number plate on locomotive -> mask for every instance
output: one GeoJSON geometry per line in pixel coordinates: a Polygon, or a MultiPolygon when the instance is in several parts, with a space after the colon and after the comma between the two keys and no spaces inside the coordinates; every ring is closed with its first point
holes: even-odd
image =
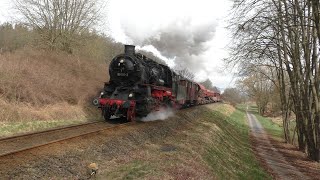
{"type": "Polygon", "coordinates": [[[117,76],[128,76],[128,73],[117,73],[117,76]]]}

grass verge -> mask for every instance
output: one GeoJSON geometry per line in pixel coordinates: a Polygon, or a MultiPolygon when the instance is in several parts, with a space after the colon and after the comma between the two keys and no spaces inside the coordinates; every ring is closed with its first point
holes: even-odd
{"type": "MultiPolygon", "coordinates": [[[[102,170],[97,179],[272,179],[259,164],[255,157],[249,141],[249,128],[246,122],[246,117],[244,112],[235,109],[228,105],[223,104],[219,105],[210,105],[193,108],[177,115],[171,119],[164,122],[156,123],[157,127],[147,131],[147,135],[145,132],[139,132],[129,137],[134,137],[134,142],[143,140],[143,146],[133,146],[130,155],[126,154],[115,157],[108,162],[104,161],[101,168],[102,170]]],[[[132,142],[126,139],[120,144],[125,144],[129,147],[132,142]]]]}
{"type": "Polygon", "coordinates": [[[238,109],[237,108],[230,116],[226,116],[217,111],[209,112],[208,113],[209,120],[213,123],[217,124],[222,130],[216,135],[214,144],[209,146],[208,151],[206,155],[206,160],[210,166],[214,169],[219,179],[271,179],[271,177],[259,166],[259,162],[256,160],[249,141],[249,128],[246,120],[246,116],[244,112],[238,109]]]}
{"type": "Polygon", "coordinates": [[[4,122],[0,123],[0,137],[6,137],[16,135],[18,134],[32,132],[45,130],[58,127],[64,126],[73,125],[85,122],[89,121],[88,120],[82,119],[77,119],[73,120],[55,120],[41,121],[37,121],[17,122],[4,122]]]}
{"type": "Polygon", "coordinates": [[[264,117],[259,114],[257,108],[257,106],[249,106],[249,108],[248,110],[257,117],[258,120],[264,128],[268,134],[272,135],[274,137],[283,139],[284,136],[282,127],[281,125],[274,122],[269,118],[264,117]]]}

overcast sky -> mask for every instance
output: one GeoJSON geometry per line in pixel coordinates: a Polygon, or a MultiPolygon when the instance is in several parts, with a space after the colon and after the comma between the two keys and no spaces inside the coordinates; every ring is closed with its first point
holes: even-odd
{"type": "MultiPolygon", "coordinates": [[[[229,12],[231,4],[229,0],[164,0],[137,0],[133,1],[129,0],[109,0],[106,4],[105,16],[108,18],[102,21],[105,27],[101,27],[117,41],[124,43],[137,45],[139,49],[144,49],[152,52],[166,60],[167,64],[173,67],[183,68],[186,67],[196,74],[196,81],[203,81],[208,78],[212,81],[215,86],[223,89],[232,85],[232,75],[224,71],[222,59],[227,57],[228,53],[226,47],[229,42],[230,33],[225,28],[227,25],[227,16],[229,12]]],[[[0,23],[7,21],[12,21],[17,17],[17,13],[12,11],[12,7],[11,0],[0,0],[0,23]]]]}

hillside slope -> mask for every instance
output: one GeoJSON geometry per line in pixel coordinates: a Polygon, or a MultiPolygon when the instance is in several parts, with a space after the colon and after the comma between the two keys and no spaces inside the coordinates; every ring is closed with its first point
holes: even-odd
{"type": "Polygon", "coordinates": [[[103,86],[103,82],[108,80],[107,64],[103,61],[99,61],[75,55],[71,55],[63,52],[56,52],[28,49],[23,49],[10,53],[0,54],[0,122],[24,121],[39,120],[86,119],[95,116],[97,111],[90,107],[90,103],[93,97],[98,94],[103,86]]]}

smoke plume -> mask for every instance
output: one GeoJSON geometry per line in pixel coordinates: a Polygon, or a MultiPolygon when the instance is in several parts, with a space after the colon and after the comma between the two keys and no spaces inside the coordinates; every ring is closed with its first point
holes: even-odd
{"type": "Polygon", "coordinates": [[[204,52],[208,51],[208,42],[211,41],[215,34],[216,28],[216,22],[208,22],[204,24],[194,25],[190,19],[185,19],[174,22],[151,33],[150,33],[148,37],[136,37],[130,32],[125,32],[133,41],[133,43],[142,46],[146,46],[151,45],[161,52],[161,56],[162,55],[169,58],[174,60],[176,66],[189,69],[195,73],[199,71],[204,69],[207,62],[205,60],[202,56],[204,52]]]}
{"type": "Polygon", "coordinates": [[[161,109],[158,111],[152,112],[150,113],[145,117],[140,120],[144,122],[153,121],[160,120],[164,120],[174,115],[174,113],[172,109],[168,109],[169,108],[165,109],[161,109]]]}
{"type": "Polygon", "coordinates": [[[222,60],[228,55],[226,46],[229,39],[229,35],[225,29],[230,11],[233,4],[232,1],[210,0],[199,0],[181,1],[163,0],[159,1],[141,0],[130,1],[126,0],[109,1],[107,13],[109,22],[108,27],[110,34],[116,41],[128,44],[136,45],[138,49],[149,51],[160,57],[167,63],[169,67],[178,70],[187,69],[194,73],[196,81],[203,81],[208,78],[215,81],[220,79],[221,84],[226,84],[226,76],[215,72],[221,70],[222,60]]]}

